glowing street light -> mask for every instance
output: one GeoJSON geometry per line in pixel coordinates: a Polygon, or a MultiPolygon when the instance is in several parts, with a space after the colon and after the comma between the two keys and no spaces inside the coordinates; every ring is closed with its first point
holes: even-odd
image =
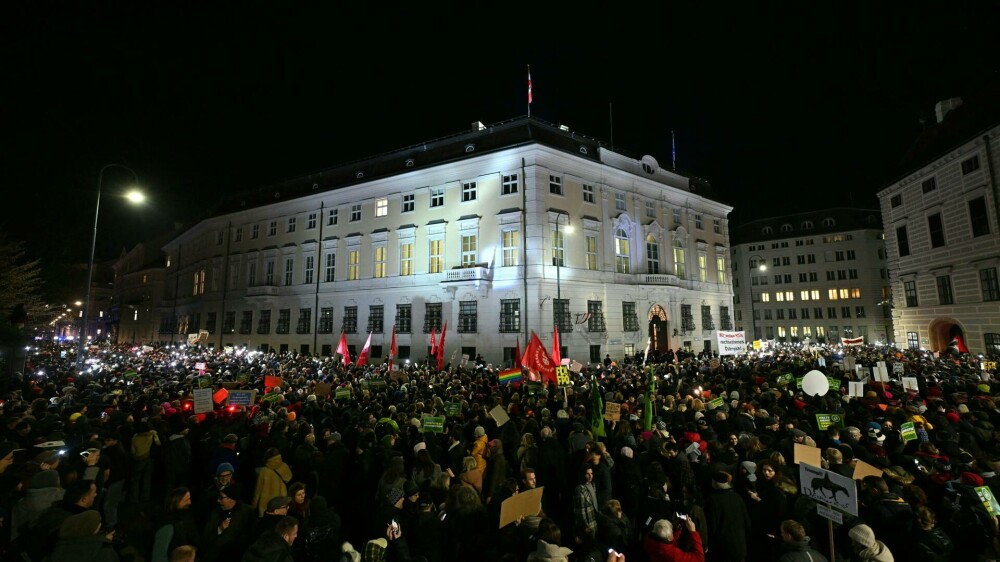
{"type": "Polygon", "coordinates": [[[751,274],[756,262],[756,267],[759,271],[764,272],[767,270],[766,261],[762,256],[756,255],[751,255],[748,259],[748,285],[750,293],[751,319],[753,330],[753,334],[752,341],[760,339],[757,335],[757,325],[754,307],[753,288],[751,274]]]}
{"type": "MultiPolygon", "coordinates": [[[[138,184],[138,177],[134,170],[122,164],[112,163],[106,165],[100,169],[98,179],[98,186],[92,236],[92,242],[88,267],[88,272],[85,299],[83,303],[83,310],[81,330],[78,345],[76,364],[78,369],[84,366],[84,354],[86,347],[90,305],[91,301],[91,290],[94,265],[100,202],[104,174],[107,169],[115,167],[126,170],[132,175],[134,183],[138,184]]],[[[133,203],[141,203],[145,197],[136,189],[132,189],[125,196],[127,200],[133,203]]],[[[82,304],[78,300],[76,305],[82,304]]]]}

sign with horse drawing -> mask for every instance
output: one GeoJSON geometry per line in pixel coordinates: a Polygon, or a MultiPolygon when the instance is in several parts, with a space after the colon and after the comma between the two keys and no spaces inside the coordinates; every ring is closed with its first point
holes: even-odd
{"type": "Polygon", "coordinates": [[[855,481],[839,474],[803,463],[799,464],[800,473],[801,493],[817,502],[826,504],[854,516],[858,516],[857,488],[855,481]]]}

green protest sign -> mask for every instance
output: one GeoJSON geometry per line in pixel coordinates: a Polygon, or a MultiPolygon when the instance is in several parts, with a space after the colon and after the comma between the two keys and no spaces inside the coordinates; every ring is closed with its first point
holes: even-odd
{"type": "Polygon", "coordinates": [[[198,388],[207,388],[211,387],[212,383],[212,378],[207,376],[203,376],[198,378],[198,388]]]}
{"type": "Polygon", "coordinates": [[[918,436],[915,430],[915,426],[913,422],[908,422],[900,425],[901,435],[904,441],[910,441],[917,440],[918,436]]]}
{"type": "Polygon", "coordinates": [[[456,417],[460,415],[462,410],[462,403],[447,403],[445,406],[445,412],[446,416],[451,417],[456,417]]]}
{"type": "Polygon", "coordinates": [[[995,515],[1000,515],[1000,505],[992,493],[991,489],[987,486],[976,487],[975,490],[980,499],[983,503],[990,515],[997,516],[995,515]]]}
{"type": "Polygon", "coordinates": [[[796,388],[798,389],[802,389],[802,385],[803,383],[804,377],[799,377],[795,379],[796,383],[796,388]]]}
{"type": "Polygon", "coordinates": [[[336,389],[335,396],[336,399],[349,399],[351,396],[351,392],[350,388],[346,387],[341,387],[336,389]]]}
{"type": "Polygon", "coordinates": [[[424,416],[421,421],[421,425],[423,432],[438,433],[442,433],[444,429],[445,417],[443,416],[424,416]]]}
{"type": "Polygon", "coordinates": [[[133,370],[134,371],[129,371],[124,374],[124,378],[129,379],[138,377],[138,373],[137,372],[133,370]]]}
{"type": "Polygon", "coordinates": [[[841,387],[841,380],[831,377],[827,377],[829,385],[829,389],[833,391],[840,391],[841,387]]]}
{"type": "Polygon", "coordinates": [[[236,376],[236,381],[241,384],[246,384],[249,379],[249,375],[245,373],[241,373],[236,376]]]}
{"type": "Polygon", "coordinates": [[[524,385],[528,395],[535,395],[541,392],[543,388],[541,382],[529,382],[524,385]]]}
{"type": "Polygon", "coordinates": [[[708,405],[710,406],[710,409],[721,408],[724,404],[724,398],[720,397],[709,401],[708,405]]]}
{"type": "Polygon", "coordinates": [[[791,383],[793,379],[792,373],[785,373],[777,377],[776,383],[779,385],[786,385],[791,383]]]}
{"type": "Polygon", "coordinates": [[[816,418],[818,429],[823,432],[831,426],[835,426],[839,428],[844,428],[844,422],[842,416],[839,414],[816,414],[816,418]]]}
{"type": "Polygon", "coordinates": [[[272,393],[262,397],[261,400],[263,402],[274,403],[279,401],[281,397],[282,397],[280,393],[272,393]]]}

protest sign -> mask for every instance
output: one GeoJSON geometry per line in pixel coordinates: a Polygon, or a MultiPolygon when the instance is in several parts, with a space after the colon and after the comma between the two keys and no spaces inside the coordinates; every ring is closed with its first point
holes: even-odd
{"type": "Polygon", "coordinates": [[[351,389],[348,387],[338,387],[335,392],[335,397],[337,400],[348,399],[351,397],[351,389]]]}
{"type": "Polygon", "coordinates": [[[421,427],[423,432],[428,433],[443,433],[445,418],[444,416],[424,416],[421,421],[421,427]]]}
{"type": "Polygon", "coordinates": [[[905,370],[905,366],[904,363],[899,362],[895,362],[894,364],[893,362],[893,374],[899,375],[903,374],[905,370]]]}
{"type": "Polygon", "coordinates": [[[839,392],[841,388],[841,380],[828,376],[827,378],[829,387],[829,389],[835,391],[839,392]]]}
{"type": "Polygon", "coordinates": [[[583,364],[576,361],[573,361],[569,366],[569,370],[574,373],[580,373],[582,370],[584,365],[583,364]]]}
{"type": "Polygon", "coordinates": [[[908,422],[900,425],[901,436],[904,441],[912,441],[918,439],[918,435],[915,430],[915,424],[912,422],[908,422]]]}
{"type": "Polygon", "coordinates": [[[902,386],[904,390],[912,390],[916,392],[919,391],[917,378],[913,377],[901,377],[902,386]]]}
{"type": "Polygon", "coordinates": [[[794,442],[794,462],[797,464],[807,464],[818,467],[821,466],[821,452],[819,448],[794,442]]]}
{"type": "Polygon", "coordinates": [[[195,414],[208,413],[214,411],[213,398],[213,392],[211,388],[199,388],[193,390],[193,394],[194,410],[195,414]]]}
{"type": "Polygon", "coordinates": [[[228,405],[233,406],[243,406],[248,407],[253,405],[256,397],[256,390],[242,390],[234,389],[229,391],[228,401],[228,405]]]}
{"type": "Polygon", "coordinates": [[[858,516],[857,496],[857,488],[854,480],[833,472],[804,463],[799,463],[801,492],[803,496],[828,505],[854,516],[858,516]]]}
{"type": "Polygon", "coordinates": [[[543,489],[541,487],[528,490],[518,493],[503,501],[501,505],[499,527],[502,528],[509,524],[514,522],[523,517],[529,517],[537,515],[541,510],[541,504],[543,489]]]}
{"type": "Polygon", "coordinates": [[[862,461],[858,460],[856,462],[852,479],[857,480],[862,480],[866,476],[874,476],[883,477],[883,470],[862,461]]]}
{"type": "Polygon", "coordinates": [[[497,427],[503,426],[506,422],[510,420],[509,416],[506,411],[502,406],[498,405],[489,411],[489,415],[496,421],[497,427]]]}
{"type": "Polygon", "coordinates": [[[213,394],[212,398],[215,403],[220,404],[224,403],[227,400],[229,392],[227,388],[221,388],[213,394]]]}
{"type": "Polygon", "coordinates": [[[849,382],[849,389],[848,396],[860,398],[864,396],[864,382],[849,382]]]}
{"type": "Polygon", "coordinates": [[[724,400],[721,396],[708,402],[709,409],[721,408],[724,404],[724,400]]]}
{"type": "Polygon", "coordinates": [[[446,416],[451,417],[456,417],[460,415],[462,411],[462,404],[460,403],[453,402],[445,404],[445,412],[446,416]]]}
{"type": "Polygon", "coordinates": [[[1000,515],[1000,507],[990,488],[987,485],[982,487],[976,487],[975,490],[977,494],[991,516],[995,516],[1000,515]]]}
{"type": "Polygon", "coordinates": [[[197,384],[198,388],[203,389],[212,387],[212,378],[208,376],[198,377],[197,384]]]}
{"type": "Polygon", "coordinates": [[[746,348],[745,331],[720,331],[717,331],[717,341],[720,356],[733,355],[740,355],[745,353],[746,348]]]}
{"type": "Polygon", "coordinates": [[[844,422],[842,416],[839,414],[825,413],[818,413],[815,415],[819,431],[826,431],[831,426],[835,426],[842,429],[844,428],[844,422]]]}
{"type": "Polygon", "coordinates": [[[557,386],[570,386],[572,383],[569,374],[569,370],[567,367],[560,365],[555,368],[557,381],[557,386]]]}
{"type": "Polygon", "coordinates": [[[611,421],[620,421],[620,410],[621,406],[619,403],[609,402],[605,404],[605,408],[604,419],[611,421]]]}

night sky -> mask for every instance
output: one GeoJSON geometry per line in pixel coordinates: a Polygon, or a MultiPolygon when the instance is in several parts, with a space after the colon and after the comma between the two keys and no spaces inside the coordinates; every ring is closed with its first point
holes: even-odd
{"type": "Polygon", "coordinates": [[[6,2],[0,10],[0,44],[4,48],[2,121],[5,140],[0,165],[5,195],[14,199],[0,220],[0,228],[49,263],[86,261],[99,168],[114,161],[133,167],[152,202],[140,211],[110,197],[130,176],[113,170],[105,178],[97,257],[108,257],[179,222],[196,219],[224,195],[465,130],[476,120],[491,124],[526,114],[526,66],[530,63],[534,89],[532,115],[606,141],[634,156],[650,154],[669,167],[672,129],[676,133],[678,172],[708,179],[721,199],[734,206],[733,220],[835,205],[877,205],[874,193],[895,176],[898,159],[932,116],[934,102],[971,91],[998,73],[995,2],[945,3],[919,8],[907,2],[892,10],[880,2],[834,3],[819,9],[810,2],[731,3],[669,2],[678,6],[651,8],[617,3],[577,2],[539,11],[546,3],[502,3],[490,14],[456,4],[446,11],[429,3],[327,3],[323,9],[301,9],[284,2],[197,3],[177,2],[27,2],[6,2]]]}

